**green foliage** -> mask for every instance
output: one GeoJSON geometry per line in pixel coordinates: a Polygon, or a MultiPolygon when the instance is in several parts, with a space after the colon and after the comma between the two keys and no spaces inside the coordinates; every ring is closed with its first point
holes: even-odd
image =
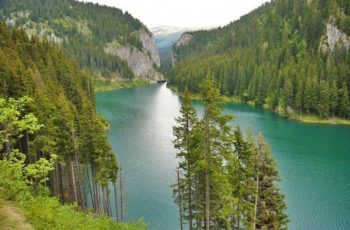
{"type": "Polygon", "coordinates": [[[175,202],[180,206],[180,219],[188,223],[189,229],[287,229],[288,218],[285,213],[286,207],[283,195],[275,183],[279,181],[278,172],[267,145],[260,135],[258,144],[251,135],[245,139],[239,127],[233,131],[228,123],[232,120],[232,116],[222,115],[222,109],[220,105],[220,92],[209,74],[200,85],[200,90],[205,108],[203,118],[199,120],[192,104],[188,90],[185,87],[184,100],[180,111],[181,115],[176,118],[177,125],[173,128],[175,138],[173,142],[177,151],[177,156],[180,160],[178,170],[178,183],[173,188],[175,202]]]}
{"type": "Polygon", "coordinates": [[[48,176],[51,171],[54,170],[54,166],[56,162],[57,156],[58,155],[53,154],[50,156],[51,158],[49,162],[47,159],[41,158],[37,161],[33,163],[26,166],[24,170],[25,171],[25,175],[32,180],[35,180],[41,183],[44,183],[49,180],[48,176]]]}
{"type": "Polygon", "coordinates": [[[16,19],[16,26],[19,26],[37,35],[41,34],[45,38],[50,41],[54,42],[63,47],[65,51],[70,57],[74,58],[81,67],[86,67],[96,73],[102,74],[102,77],[108,80],[117,75],[126,79],[130,79],[134,76],[126,63],[116,56],[108,54],[104,51],[106,44],[115,41],[122,45],[132,45],[141,50],[143,48],[138,36],[137,31],[143,29],[147,30],[140,21],[134,18],[127,12],[114,8],[91,3],[87,3],[71,0],[64,0],[60,1],[52,0],[0,0],[1,7],[0,14],[3,18],[16,19]]]}
{"type": "Polygon", "coordinates": [[[89,230],[100,229],[137,230],[141,230],[146,229],[146,226],[142,220],[128,223],[118,223],[111,219],[106,217],[96,217],[91,213],[85,213],[77,211],[77,207],[73,205],[61,205],[58,199],[45,196],[34,196],[27,200],[20,203],[21,207],[25,210],[25,214],[35,228],[39,230],[54,229],[63,229],[70,230],[74,225],[74,229],[89,230]]]}
{"type": "MultiPolygon", "coordinates": [[[[137,230],[146,229],[146,226],[142,220],[128,223],[118,223],[111,219],[106,217],[95,217],[91,212],[85,213],[77,211],[77,207],[74,205],[62,205],[57,198],[48,197],[48,191],[39,192],[40,190],[34,193],[30,187],[26,176],[23,172],[29,172],[32,165],[24,166],[24,158],[21,160],[14,160],[10,161],[6,160],[0,160],[0,196],[8,200],[16,200],[20,208],[24,210],[25,216],[36,229],[72,229],[72,225],[76,229],[110,229],[133,230],[137,230]]],[[[40,174],[41,176],[50,170],[46,166],[40,174]]],[[[47,163],[43,163],[45,160],[41,158],[39,161],[45,165],[49,165],[47,163]]],[[[36,171],[40,170],[36,167],[36,171]]]]}
{"type": "MultiPolygon", "coordinates": [[[[63,52],[46,42],[41,42],[35,37],[29,39],[23,30],[16,29],[9,31],[4,24],[0,22],[0,67],[0,96],[20,98],[18,100],[12,99],[7,100],[0,98],[0,105],[2,112],[0,118],[1,131],[0,139],[5,139],[7,144],[5,150],[9,155],[12,148],[16,148],[26,155],[31,163],[40,156],[44,156],[51,160],[56,154],[59,161],[70,161],[74,156],[74,141],[81,146],[89,146],[86,151],[79,153],[79,160],[83,163],[96,164],[97,176],[100,180],[112,180],[116,177],[117,165],[115,157],[111,150],[105,131],[105,127],[101,122],[94,109],[94,91],[91,72],[87,71],[81,71],[75,62],[66,58],[63,52]],[[20,97],[28,95],[36,101],[25,97],[20,97]],[[101,165],[109,168],[107,172],[101,165]],[[42,125],[36,124],[39,119],[42,125]],[[90,146],[92,139],[94,144],[90,146]]],[[[30,169],[41,167],[47,168],[44,161],[30,169]]],[[[40,177],[36,172],[31,171],[33,177],[40,177]]],[[[45,178],[35,178],[40,180],[45,178]]]]}
{"type": "MultiPolygon", "coordinates": [[[[27,97],[17,99],[11,98],[7,100],[0,98],[0,133],[4,138],[0,139],[0,146],[6,146],[5,151],[0,151],[0,196],[5,199],[17,201],[19,206],[24,210],[27,218],[36,229],[71,229],[73,225],[75,229],[123,229],[127,230],[146,229],[146,226],[142,220],[131,224],[118,223],[113,220],[106,217],[96,217],[91,213],[85,213],[77,211],[77,207],[72,205],[61,205],[58,199],[49,197],[48,189],[43,187],[49,179],[49,173],[53,171],[57,158],[56,154],[50,154],[50,161],[44,158],[40,158],[36,161],[32,163],[26,163],[26,156],[20,152],[15,143],[9,139],[12,138],[20,137],[22,132],[26,131],[33,135],[42,127],[35,116],[24,109],[30,101],[32,104],[34,101],[27,97]]],[[[99,168],[97,177],[103,187],[110,181],[115,181],[117,168],[115,159],[106,140],[102,139],[99,143],[105,146],[99,146],[100,151],[94,163],[99,168]]],[[[106,124],[101,118],[98,123],[101,130],[106,130],[106,124]]]]}
{"type": "Polygon", "coordinates": [[[23,161],[12,162],[7,160],[0,160],[0,196],[5,199],[8,200],[15,200],[20,199],[29,192],[27,185],[27,183],[23,174],[23,161]]]}
{"type": "Polygon", "coordinates": [[[186,86],[192,93],[198,93],[200,84],[209,72],[213,74],[214,80],[218,84],[221,94],[239,97],[241,101],[254,101],[256,106],[264,106],[271,110],[290,115],[293,110],[297,110],[299,114],[316,114],[325,119],[331,115],[344,117],[344,108],[347,98],[342,103],[341,96],[336,94],[343,86],[344,81],[348,92],[350,84],[350,51],[339,44],[333,50],[327,49],[326,25],[334,22],[333,18],[338,18],[344,25],[337,25],[341,31],[348,33],[345,21],[350,19],[347,1],[332,0],[328,1],[320,0],[309,1],[291,0],[276,0],[266,4],[224,27],[206,31],[191,32],[192,38],[189,44],[173,48],[177,62],[171,71],[168,81],[182,92],[186,86]]]}
{"type": "Polygon", "coordinates": [[[258,173],[257,178],[257,182],[256,211],[256,229],[287,229],[287,225],[289,220],[285,212],[286,208],[285,198],[276,184],[280,179],[278,172],[277,167],[271,155],[271,151],[268,145],[264,139],[262,134],[260,132],[259,137],[257,144],[252,143],[255,147],[257,151],[257,160],[256,169],[258,173]]]}

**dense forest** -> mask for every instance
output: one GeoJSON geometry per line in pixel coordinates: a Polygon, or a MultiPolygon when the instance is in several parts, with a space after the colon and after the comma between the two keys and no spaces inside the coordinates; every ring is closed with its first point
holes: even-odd
{"type": "Polygon", "coordinates": [[[173,47],[174,56],[177,62],[173,67],[169,77],[170,83],[182,91],[187,87],[191,92],[198,93],[200,83],[208,73],[212,73],[219,86],[221,94],[238,97],[242,101],[252,101],[258,106],[263,106],[277,112],[291,116],[314,114],[323,119],[335,116],[343,118],[350,118],[350,104],[349,100],[350,78],[350,56],[349,51],[350,37],[350,1],[342,0],[275,0],[261,6],[257,9],[224,27],[207,31],[189,32],[192,37],[188,44],[173,47]]]}
{"type": "Polygon", "coordinates": [[[180,229],[184,229],[182,224],[187,223],[189,229],[279,229],[287,229],[288,218],[286,214],[286,206],[283,195],[280,191],[277,183],[279,179],[277,168],[270,154],[270,150],[261,133],[257,142],[250,133],[245,139],[239,126],[234,129],[228,123],[234,118],[230,115],[223,115],[220,105],[220,92],[209,74],[200,85],[200,93],[203,99],[204,107],[204,114],[202,119],[198,119],[195,109],[191,101],[190,93],[185,88],[184,101],[180,110],[181,114],[176,120],[177,124],[174,128],[174,146],[177,150],[177,156],[180,160],[177,170],[178,183],[174,185],[174,198],[179,207],[180,215],[180,229]]]}
{"type": "Polygon", "coordinates": [[[24,29],[30,34],[39,35],[63,47],[66,53],[77,61],[80,67],[87,67],[95,73],[108,80],[116,76],[128,79],[134,78],[134,74],[129,68],[126,62],[114,55],[107,54],[104,50],[105,44],[115,41],[122,46],[129,44],[141,50],[142,50],[142,44],[139,39],[138,33],[141,29],[148,31],[139,20],[135,19],[127,12],[123,13],[121,10],[114,8],[91,3],[84,3],[73,0],[62,0],[58,1],[54,0],[0,0],[0,14],[3,20],[6,20],[8,25],[20,27],[24,29]]]}
{"type": "MultiPolygon", "coordinates": [[[[48,190],[63,203],[76,203],[81,210],[92,209],[96,215],[112,216],[110,190],[114,186],[114,194],[119,193],[116,189],[117,176],[119,167],[114,154],[111,149],[106,133],[108,126],[107,122],[95,112],[95,96],[91,73],[87,71],[81,71],[77,63],[64,55],[63,51],[54,47],[48,42],[41,42],[38,37],[32,36],[30,40],[25,31],[20,29],[9,30],[2,21],[0,27],[0,166],[1,170],[0,181],[0,195],[6,199],[22,201],[22,205],[27,211],[39,229],[52,229],[65,227],[60,218],[54,218],[56,211],[73,221],[80,222],[78,228],[83,229],[95,229],[83,224],[93,222],[94,217],[75,214],[73,208],[63,208],[58,211],[58,201],[40,196],[41,192],[48,190]],[[29,194],[37,194],[36,198],[29,194]]],[[[115,222],[105,219],[98,222],[102,225],[113,226],[115,222]]],[[[118,206],[121,213],[123,207],[118,206]]]]}

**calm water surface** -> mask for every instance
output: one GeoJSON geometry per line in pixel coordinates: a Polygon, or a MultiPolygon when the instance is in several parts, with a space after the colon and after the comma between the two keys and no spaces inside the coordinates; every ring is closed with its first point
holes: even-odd
{"type": "MultiPolygon", "coordinates": [[[[262,130],[271,147],[283,180],[280,185],[287,198],[288,212],[291,220],[290,229],[295,230],[303,229],[308,230],[350,230],[350,127],[344,126],[318,125],[310,125],[288,120],[266,111],[241,104],[230,104],[224,106],[224,113],[234,114],[235,118],[233,125],[239,125],[244,129],[252,128],[255,134],[262,130]]],[[[178,217],[178,210],[172,199],[171,185],[175,182],[175,169],[177,162],[172,144],[172,127],[174,123],[174,117],[179,115],[180,99],[163,84],[97,93],[97,110],[106,117],[112,127],[109,133],[110,141],[122,165],[126,185],[128,218],[132,219],[144,217],[151,230],[179,230],[178,217]]],[[[202,104],[198,101],[193,102],[201,114],[203,110],[202,104]]]]}

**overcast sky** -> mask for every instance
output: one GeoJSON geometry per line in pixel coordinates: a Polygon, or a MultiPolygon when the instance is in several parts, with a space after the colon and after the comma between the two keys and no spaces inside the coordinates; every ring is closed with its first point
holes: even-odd
{"type": "Polygon", "coordinates": [[[98,3],[119,8],[130,13],[135,17],[141,20],[149,28],[163,25],[167,25],[191,28],[216,27],[225,25],[256,8],[269,0],[79,0],[81,1],[85,1],[98,3]]]}

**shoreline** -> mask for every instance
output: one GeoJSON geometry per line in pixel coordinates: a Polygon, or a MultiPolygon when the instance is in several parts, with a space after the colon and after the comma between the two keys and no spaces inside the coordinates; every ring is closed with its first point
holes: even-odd
{"type": "Polygon", "coordinates": [[[146,80],[125,80],[119,81],[121,80],[117,80],[109,83],[101,81],[97,81],[95,84],[95,92],[109,91],[119,89],[136,87],[150,85],[151,83],[150,81],[146,80]]]}
{"type": "MultiPolygon", "coordinates": [[[[276,114],[289,120],[296,121],[303,123],[310,124],[315,124],[336,125],[350,125],[350,120],[341,118],[339,117],[331,117],[327,119],[322,119],[317,116],[318,115],[310,114],[304,114],[300,115],[300,114],[289,115],[279,112],[275,112],[268,109],[264,106],[260,107],[267,111],[269,111],[276,114]]],[[[237,96],[230,96],[232,97],[225,96],[221,96],[222,100],[222,103],[230,103],[245,104],[249,106],[256,107],[254,101],[250,101],[244,102],[240,100],[237,96]]],[[[178,90],[173,86],[168,86],[167,84],[167,87],[178,95],[178,96],[183,97],[183,94],[178,92],[178,90]]],[[[198,100],[202,99],[201,98],[198,94],[192,94],[191,92],[191,99],[198,100]]]]}

